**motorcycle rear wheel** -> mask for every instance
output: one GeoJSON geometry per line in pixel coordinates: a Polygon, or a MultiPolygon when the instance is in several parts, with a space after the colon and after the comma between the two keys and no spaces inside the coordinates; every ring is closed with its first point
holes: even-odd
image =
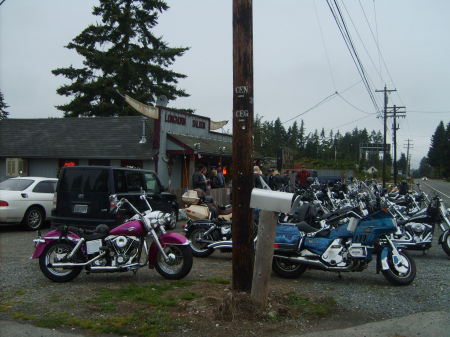
{"type": "Polygon", "coordinates": [[[190,271],[192,267],[193,262],[192,251],[190,246],[186,245],[168,245],[164,247],[164,252],[172,259],[169,261],[165,261],[164,256],[158,250],[155,267],[156,271],[166,279],[177,280],[182,278],[186,276],[190,271]]]}
{"type": "Polygon", "coordinates": [[[192,255],[196,257],[207,257],[213,253],[214,249],[212,248],[208,248],[208,243],[200,242],[201,239],[205,239],[212,240],[214,239],[209,235],[208,237],[204,237],[204,233],[209,229],[205,228],[195,228],[195,229],[187,233],[186,236],[190,241],[190,246],[192,249],[192,255]]]}
{"type": "Polygon", "coordinates": [[[389,270],[382,270],[383,275],[388,281],[394,285],[408,285],[412,283],[415,277],[416,273],[416,267],[415,262],[411,256],[407,251],[400,251],[399,253],[403,261],[402,262],[401,266],[398,267],[394,264],[392,252],[390,250],[387,260],[389,266],[389,270]]]}
{"type": "Polygon", "coordinates": [[[60,262],[62,260],[72,251],[74,245],[66,242],[62,242],[54,241],[47,246],[39,258],[39,262],[40,268],[42,272],[46,277],[55,282],[66,282],[70,281],[80,274],[82,267],[62,268],[54,268],[48,265],[52,263],[60,262]]]}
{"type": "Polygon", "coordinates": [[[285,259],[277,258],[279,257],[274,257],[273,259],[272,266],[272,270],[278,275],[285,278],[297,278],[306,271],[307,267],[307,265],[301,263],[297,263],[291,262],[285,259]]]}

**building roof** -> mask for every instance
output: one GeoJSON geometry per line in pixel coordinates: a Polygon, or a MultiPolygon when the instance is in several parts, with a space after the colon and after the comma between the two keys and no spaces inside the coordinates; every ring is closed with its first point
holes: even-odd
{"type": "MultiPolygon", "coordinates": [[[[219,134],[218,132],[217,134],[225,138],[224,139],[228,138],[228,141],[211,138],[195,137],[191,136],[170,134],[171,139],[175,139],[175,141],[181,145],[182,144],[188,147],[186,150],[195,150],[193,145],[198,142],[200,145],[199,149],[195,151],[204,154],[215,155],[232,156],[232,139],[231,135],[219,134]],[[219,149],[222,148],[222,150],[219,149]]],[[[255,159],[261,159],[264,157],[259,153],[254,150],[253,155],[255,159]]],[[[189,154],[189,151],[185,152],[189,154]]]]}
{"type": "Polygon", "coordinates": [[[151,159],[156,152],[153,148],[153,139],[154,121],[150,119],[145,119],[147,143],[139,145],[142,135],[142,116],[128,116],[126,117],[71,118],[29,119],[6,119],[0,120],[0,157],[41,158],[55,158],[130,159],[151,159]]]}
{"type": "Polygon", "coordinates": [[[231,136],[230,141],[226,141],[210,138],[197,137],[191,136],[170,134],[169,136],[181,143],[185,145],[192,150],[194,150],[194,144],[199,143],[200,145],[198,151],[199,153],[215,155],[220,155],[231,156],[232,150],[231,136]],[[222,153],[220,149],[220,148],[222,148],[222,153]]]}

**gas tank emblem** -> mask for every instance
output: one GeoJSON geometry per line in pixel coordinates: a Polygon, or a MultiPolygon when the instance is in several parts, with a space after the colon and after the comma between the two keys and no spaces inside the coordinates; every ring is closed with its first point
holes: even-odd
{"type": "Polygon", "coordinates": [[[133,227],[128,227],[128,231],[130,231],[130,232],[135,230],[137,228],[133,227]]]}

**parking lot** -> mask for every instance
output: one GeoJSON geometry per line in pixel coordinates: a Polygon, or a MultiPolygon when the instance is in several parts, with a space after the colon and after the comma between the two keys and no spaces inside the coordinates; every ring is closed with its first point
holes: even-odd
{"type": "MultiPolygon", "coordinates": [[[[402,316],[418,312],[439,311],[450,311],[450,284],[449,259],[437,243],[435,235],[435,244],[425,255],[421,252],[412,252],[417,265],[417,276],[412,285],[404,287],[395,287],[390,285],[381,274],[375,274],[375,263],[370,264],[367,270],[357,273],[342,273],[340,277],[335,273],[309,270],[298,279],[292,280],[279,278],[273,275],[271,281],[271,288],[311,294],[334,298],[340,308],[357,313],[361,323],[369,321],[402,316]]],[[[29,260],[33,250],[32,240],[35,236],[35,232],[28,232],[16,227],[2,225],[0,229],[0,281],[2,285],[0,296],[2,302],[12,303],[13,309],[0,312],[0,318],[11,319],[8,313],[17,310],[22,310],[28,306],[41,306],[47,310],[51,310],[52,300],[59,296],[66,298],[74,296],[82,298],[90,290],[103,287],[133,284],[163,283],[167,281],[154,271],[144,268],[135,275],[131,273],[107,274],[82,274],[72,282],[61,284],[54,283],[45,278],[39,269],[37,260],[29,260]]],[[[231,254],[215,252],[211,257],[203,259],[195,258],[193,268],[186,280],[199,280],[213,277],[231,279],[231,254]]]]}

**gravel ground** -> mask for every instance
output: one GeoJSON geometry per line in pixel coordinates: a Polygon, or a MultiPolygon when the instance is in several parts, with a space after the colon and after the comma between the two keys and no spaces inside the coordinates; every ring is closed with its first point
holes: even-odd
{"type": "MultiPolygon", "coordinates": [[[[420,252],[411,252],[417,264],[417,276],[412,285],[403,287],[394,287],[380,274],[376,275],[374,261],[366,271],[355,273],[343,273],[341,278],[335,273],[312,270],[308,270],[298,279],[293,280],[279,278],[273,275],[271,281],[271,287],[307,293],[314,293],[335,298],[340,307],[365,314],[369,317],[366,321],[403,316],[414,313],[433,311],[450,311],[450,260],[438,244],[436,234],[434,246],[424,255],[420,252]]],[[[143,269],[134,276],[130,273],[108,274],[95,274],[87,275],[83,273],[72,282],[61,284],[54,283],[45,278],[39,269],[38,261],[29,259],[33,251],[32,239],[36,236],[34,232],[29,232],[10,226],[0,226],[0,301],[28,303],[32,305],[39,305],[48,308],[51,304],[52,297],[86,293],[88,288],[104,287],[110,284],[127,284],[131,282],[144,283],[163,283],[164,279],[153,270],[143,269]]],[[[214,277],[231,277],[231,254],[216,252],[207,259],[194,259],[194,266],[187,278],[195,280],[214,277]]],[[[0,319],[11,319],[8,314],[0,310],[0,319]]]]}

